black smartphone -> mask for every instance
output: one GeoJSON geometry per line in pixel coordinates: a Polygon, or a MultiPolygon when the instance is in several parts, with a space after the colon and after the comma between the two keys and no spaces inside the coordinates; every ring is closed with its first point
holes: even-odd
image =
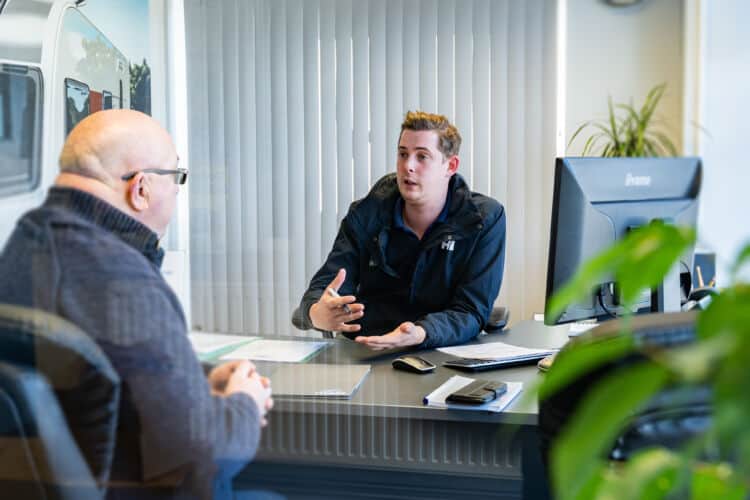
{"type": "Polygon", "coordinates": [[[499,397],[507,391],[507,384],[503,382],[499,382],[483,380],[475,380],[475,381],[449,395],[446,399],[447,402],[466,404],[482,404],[490,402],[499,397]]]}

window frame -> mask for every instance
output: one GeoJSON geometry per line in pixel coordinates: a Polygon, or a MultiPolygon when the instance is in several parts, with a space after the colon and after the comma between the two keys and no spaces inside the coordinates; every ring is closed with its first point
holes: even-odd
{"type": "MultiPolygon", "coordinates": [[[[7,180],[0,178],[0,199],[35,191],[41,183],[41,170],[43,118],[44,102],[44,78],[40,67],[33,65],[13,63],[0,63],[0,73],[22,75],[26,76],[32,80],[35,92],[34,101],[33,123],[34,127],[31,139],[31,163],[28,175],[22,179],[14,181],[10,178],[7,180]]],[[[12,139],[12,129],[6,137],[12,139]]],[[[0,0],[0,8],[3,6],[0,0]]]]}
{"type": "Polygon", "coordinates": [[[113,109],[114,105],[114,101],[112,92],[103,89],[102,94],[102,110],[104,110],[113,109]],[[107,98],[109,99],[109,107],[104,107],[106,106],[107,98]]]}

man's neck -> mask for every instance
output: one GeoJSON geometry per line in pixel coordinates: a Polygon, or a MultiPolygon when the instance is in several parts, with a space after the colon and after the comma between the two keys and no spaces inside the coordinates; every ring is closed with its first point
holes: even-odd
{"type": "Polygon", "coordinates": [[[98,180],[72,173],[64,172],[59,174],[55,181],[55,185],[61,187],[67,187],[84,191],[108,203],[116,208],[132,217],[133,213],[123,200],[123,195],[117,192],[109,186],[98,180]]]}
{"type": "Polygon", "coordinates": [[[405,225],[411,229],[417,236],[421,240],[427,230],[435,221],[439,216],[443,209],[446,199],[446,195],[440,201],[434,204],[426,205],[417,205],[411,204],[405,201],[402,214],[405,225]]]}

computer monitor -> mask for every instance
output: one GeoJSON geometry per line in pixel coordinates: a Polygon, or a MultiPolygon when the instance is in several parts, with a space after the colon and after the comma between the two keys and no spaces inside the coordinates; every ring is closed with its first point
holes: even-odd
{"type": "MultiPolygon", "coordinates": [[[[632,229],[646,225],[657,219],[675,225],[695,227],[702,173],[701,159],[696,158],[558,158],[556,162],[547,276],[546,295],[547,300],[574,275],[582,264],[614,243],[632,229]]],[[[624,314],[624,308],[619,304],[617,288],[610,276],[582,302],[569,305],[559,318],[545,317],[545,323],[549,325],[587,319],[607,319],[624,314]]],[[[657,294],[648,292],[638,299],[634,312],[662,312],[680,309],[679,270],[673,270],[665,280],[657,294]]],[[[681,256],[680,269],[689,272],[692,268],[693,248],[681,256]]]]}

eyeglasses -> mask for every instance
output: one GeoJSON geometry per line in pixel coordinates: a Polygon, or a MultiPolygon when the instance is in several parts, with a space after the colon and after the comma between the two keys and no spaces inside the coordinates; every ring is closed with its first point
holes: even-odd
{"type": "Polygon", "coordinates": [[[182,185],[186,182],[188,174],[188,169],[184,168],[170,169],[148,168],[124,174],[121,178],[123,180],[128,181],[135,177],[139,173],[153,173],[159,175],[174,175],[174,180],[176,184],[182,185]]]}

